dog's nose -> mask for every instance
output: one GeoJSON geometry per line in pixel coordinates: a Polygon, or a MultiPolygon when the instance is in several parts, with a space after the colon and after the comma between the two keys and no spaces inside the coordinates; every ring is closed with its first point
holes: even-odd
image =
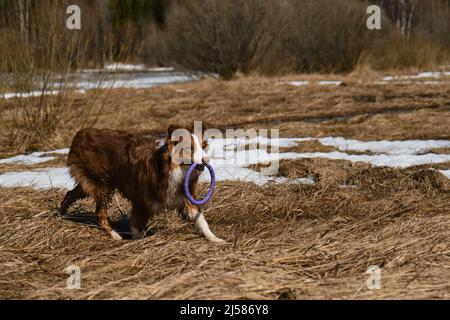
{"type": "Polygon", "coordinates": [[[195,169],[198,171],[204,171],[205,167],[205,165],[203,164],[199,165],[197,165],[195,169]]]}

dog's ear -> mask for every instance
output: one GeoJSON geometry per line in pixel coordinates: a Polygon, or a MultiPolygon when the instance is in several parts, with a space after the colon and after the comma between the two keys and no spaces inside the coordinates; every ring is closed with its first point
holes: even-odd
{"type": "Polygon", "coordinates": [[[140,145],[139,141],[136,140],[132,140],[126,147],[128,159],[130,164],[135,165],[138,163],[143,161],[143,162],[147,163],[148,159],[151,155],[153,151],[153,149],[148,145],[140,145]]]}
{"type": "Polygon", "coordinates": [[[170,125],[167,130],[168,137],[170,138],[172,134],[178,127],[179,126],[174,125],[170,125]]]}

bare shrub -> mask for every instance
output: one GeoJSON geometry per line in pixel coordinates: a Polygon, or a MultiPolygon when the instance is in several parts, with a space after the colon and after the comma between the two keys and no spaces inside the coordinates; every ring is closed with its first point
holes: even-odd
{"type": "MultiPolygon", "coordinates": [[[[86,39],[81,39],[81,34],[74,31],[68,31],[65,27],[65,10],[59,6],[41,6],[32,7],[33,23],[28,27],[26,37],[20,28],[14,28],[15,22],[10,23],[10,28],[3,27],[0,31],[0,75],[1,81],[0,90],[0,126],[2,151],[23,151],[51,145],[62,136],[70,135],[82,127],[95,125],[94,108],[102,108],[102,102],[103,90],[95,90],[86,94],[81,98],[77,89],[78,80],[76,72],[77,66],[82,64],[86,53],[86,39]],[[7,99],[6,92],[19,93],[17,98],[7,99]]],[[[101,86],[101,77],[99,77],[99,86],[101,86]]],[[[15,16],[12,11],[10,17],[15,16]]]]}
{"type": "Polygon", "coordinates": [[[265,33],[268,22],[266,18],[270,1],[260,0],[236,0],[232,1],[212,0],[189,0],[176,2],[167,18],[167,35],[168,45],[171,61],[186,69],[197,71],[217,73],[224,79],[230,79],[236,71],[246,72],[250,70],[261,40],[265,33]]]}
{"type": "Polygon", "coordinates": [[[403,12],[399,8],[399,2],[393,0],[390,7],[385,4],[385,9],[383,12],[382,30],[372,33],[370,39],[363,55],[362,63],[370,65],[371,68],[379,70],[402,69],[414,68],[418,69],[432,67],[450,62],[450,57],[449,53],[450,47],[448,5],[446,8],[442,1],[424,2],[418,2],[411,14],[410,20],[413,25],[408,25],[407,31],[402,25],[401,18],[403,12]]]}
{"type": "Polygon", "coordinates": [[[201,71],[218,73],[222,78],[230,78],[237,70],[246,73],[252,70],[258,70],[266,74],[272,74],[290,72],[339,72],[351,70],[357,63],[366,42],[365,12],[363,4],[349,1],[313,0],[296,1],[290,0],[281,2],[272,0],[262,1],[224,1],[210,0],[206,1],[190,0],[174,6],[168,16],[167,23],[168,48],[170,59],[187,69],[201,71]]]}
{"type": "Polygon", "coordinates": [[[139,55],[143,61],[148,65],[159,66],[165,66],[169,64],[168,60],[167,43],[164,31],[160,29],[157,25],[153,23],[146,26],[144,34],[145,34],[144,38],[139,49],[139,55]]]}
{"type": "Polygon", "coordinates": [[[264,73],[307,72],[345,72],[351,70],[357,63],[366,43],[365,8],[360,4],[352,1],[310,0],[297,1],[292,0],[283,2],[278,8],[278,13],[272,25],[272,45],[267,53],[261,58],[260,69],[264,73]]]}

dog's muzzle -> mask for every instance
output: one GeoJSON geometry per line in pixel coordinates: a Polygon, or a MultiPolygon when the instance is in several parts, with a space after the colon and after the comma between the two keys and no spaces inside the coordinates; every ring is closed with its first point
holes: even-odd
{"type": "Polygon", "coordinates": [[[203,172],[205,168],[205,164],[199,164],[196,166],[196,170],[202,172],[203,172]]]}

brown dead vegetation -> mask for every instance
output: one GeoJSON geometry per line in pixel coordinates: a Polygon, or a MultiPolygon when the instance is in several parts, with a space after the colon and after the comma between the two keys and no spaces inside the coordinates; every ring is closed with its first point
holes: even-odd
{"type": "MultiPolygon", "coordinates": [[[[450,107],[449,82],[444,79],[437,85],[391,83],[384,85],[375,84],[376,80],[381,79],[381,74],[355,73],[347,76],[324,76],[314,75],[281,77],[283,78],[240,77],[235,80],[226,82],[213,79],[206,79],[199,82],[147,89],[118,89],[107,93],[106,101],[102,100],[102,113],[94,113],[90,116],[97,119],[97,127],[103,127],[145,132],[157,136],[162,136],[169,124],[204,120],[211,127],[223,129],[228,128],[278,128],[282,136],[289,137],[314,136],[340,136],[364,140],[375,139],[450,139],[450,107]],[[325,86],[313,85],[317,79],[344,80],[345,86],[325,86]],[[287,83],[294,80],[307,80],[314,83],[300,87],[291,86],[287,83]]],[[[33,146],[46,149],[67,146],[72,138],[62,129],[44,144],[33,146]]],[[[74,102],[78,109],[90,103],[90,94],[79,96],[74,102]]],[[[12,152],[10,147],[2,146],[1,152],[12,152]]],[[[14,101],[8,101],[9,108],[14,108],[14,101]]],[[[94,107],[89,105],[87,111],[94,107]]]]}
{"type": "MultiPolygon", "coordinates": [[[[448,241],[450,196],[448,182],[441,174],[430,170],[415,171],[372,167],[340,161],[303,159],[283,163],[281,173],[290,177],[303,177],[307,174],[317,174],[317,185],[285,184],[271,184],[265,187],[243,182],[219,182],[213,202],[204,209],[215,233],[229,241],[227,246],[215,246],[195,235],[194,227],[182,223],[174,211],[160,215],[150,225],[150,235],[139,241],[114,241],[97,227],[92,202],[80,202],[65,220],[55,216],[55,209],[64,192],[24,189],[0,189],[0,259],[1,263],[0,294],[1,298],[144,299],[195,299],[228,298],[277,299],[287,294],[293,299],[310,298],[376,298],[449,298],[448,278],[450,274],[448,266],[449,248],[448,241]],[[65,289],[67,275],[64,270],[73,263],[81,267],[82,287],[79,291],[65,289]],[[382,290],[367,290],[365,270],[371,265],[382,266],[382,290]]],[[[117,196],[110,210],[115,229],[127,232],[124,216],[129,210],[128,204],[117,196]]]]}
{"type": "MultiPolygon", "coordinates": [[[[177,299],[250,298],[254,299],[305,298],[384,299],[388,298],[437,299],[450,298],[450,289],[448,283],[450,250],[448,240],[450,205],[449,180],[433,169],[450,169],[450,163],[419,166],[406,169],[374,168],[367,164],[325,159],[281,160],[279,175],[293,179],[311,177],[317,182],[313,185],[271,183],[263,188],[246,182],[220,182],[211,203],[205,207],[205,213],[215,233],[229,242],[227,246],[216,246],[197,236],[193,226],[183,224],[174,211],[159,215],[150,225],[148,237],[138,241],[114,241],[98,227],[91,201],[80,202],[70,211],[68,220],[55,217],[56,208],[64,195],[63,191],[0,188],[0,298],[47,299],[177,299]],[[365,271],[370,264],[382,267],[382,290],[367,290],[365,271]],[[81,269],[81,290],[66,290],[66,267],[76,263],[81,269]]],[[[450,99],[448,85],[397,84],[387,85],[367,84],[380,76],[362,79],[356,74],[345,77],[346,86],[331,87],[316,86],[294,87],[285,83],[302,77],[267,78],[251,77],[225,82],[209,79],[196,83],[141,90],[113,90],[109,96],[110,104],[99,116],[98,126],[145,132],[161,137],[168,124],[182,121],[205,120],[213,127],[278,128],[284,137],[323,136],[341,136],[359,139],[450,139],[450,99]]],[[[118,196],[113,199],[109,212],[114,227],[126,236],[128,203],[118,196]]],[[[0,172],[63,165],[63,156],[52,162],[33,166],[17,165],[1,165],[0,172]]],[[[315,142],[305,142],[292,151],[334,151],[315,142]]],[[[68,146],[69,140],[62,136],[43,146],[46,150],[68,146]]],[[[76,104],[82,107],[86,97],[80,96],[76,104]]],[[[2,148],[3,156],[15,154],[2,148]]],[[[306,81],[318,76],[307,76],[306,81]]]]}

